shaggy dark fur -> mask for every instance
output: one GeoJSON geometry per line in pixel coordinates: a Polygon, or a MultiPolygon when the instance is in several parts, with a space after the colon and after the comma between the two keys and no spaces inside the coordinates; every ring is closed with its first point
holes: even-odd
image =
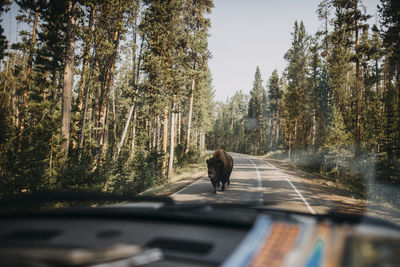
{"type": "Polygon", "coordinates": [[[230,175],[232,171],[233,167],[233,161],[232,157],[223,150],[219,149],[214,152],[212,157],[206,160],[208,168],[208,175],[214,188],[214,192],[216,193],[218,188],[222,183],[221,190],[223,192],[225,188],[225,184],[230,184],[230,175]]]}

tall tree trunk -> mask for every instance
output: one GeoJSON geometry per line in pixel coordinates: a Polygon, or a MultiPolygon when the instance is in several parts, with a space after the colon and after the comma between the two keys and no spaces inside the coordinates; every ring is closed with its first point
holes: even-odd
{"type": "Polygon", "coordinates": [[[128,119],[125,125],[125,129],[119,143],[117,153],[116,160],[118,160],[120,152],[126,136],[126,132],[129,126],[131,119],[132,114],[134,114],[134,117],[132,129],[132,137],[130,158],[132,158],[134,154],[135,142],[136,117],[137,113],[136,108],[137,110],[136,103],[136,95],[138,92],[138,88],[140,72],[141,56],[144,42],[141,43],[137,66],[136,65],[136,54],[137,32],[137,25],[138,7],[135,10],[135,16],[133,26],[133,31],[132,62],[132,81],[134,94],[131,107],[129,114],[128,119]]]}
{"type": "Polygon", "coordinates": [[[160,140],[161,136],[160,138],[161,126],[160,115],[157,115],[156,119],[157,123],[156,136],[157,136],[156,139],[157,139],[156,142],[156,151],[158,152],[160,149],[160,140]]]}
{"type": "Polygon", "coordinates": [[[164,109],[164,117],[163,134],[163,138],[162,149],[164,156],[163,154],[162,165],[162,174],[164,178],[166,174],[166,160],[167,146],[168,128],[168,107],[167,105],[164,109]]]}
{"type": "Polygon", "coordinates": [[[292,144],[293,143],[292,140],[292,129],[289,129],[289,144],[288,155],[289,161],[291,160],[292,144]]]}
{"type": "Polygon", "coordinates": [[[117,147],[117,154],[115,160],[115,161],[119,161],[118,160],[122,146],[124,142],[128,128],[129,128],[129,123],[131,120],[135,107],[135,105],[133,104],[130,109],[129,113],[128,114],[128,118],[123,131],[120,141],[117,147]]]}
{"type": "Polygon", "coordinates": [[[174,152],[175,142],[174,144],[175,138],[175,100],[174,98],[171,111],[171,115],[170,134],[170,150],[169,155],[168,174],[168,179],[171,179],[173,174],[173,166],[174,156],[174,152]]]}
{"type": "Polygon", "coordinates": [[[200,149],[201,155],[204,155],[205,151],[205,132],[203,128],[201,128],[200,133],[200,149]]]}
{"type": "MultiPolygon", "coordinates": [[[[131,106],[127,121],[126,122],[123,134],[121,137],[120,142],[118,146],[116,160],[118,160],[120,152],[126,136],[126,132],[129,126],[129,122],[131,121],[131,117],[134,112],[134,122],[136,122],[136,94],[138,93],[140,73],[139,69],[141,64],[141,56],[144,42],[142,41],[138,57],[138,62],[136,67],[136,47],[137,33],[136,35],[137,27],[137,9],[134,21],[133,36],[134,44],[132,48],[132,52],[133,56],[132,61],[132,80],[134,95],[132,101],[133,102],[131,106]]],[[[132,140],[131,152],[130,157],[132,158],[134,152],[135,140],[132,140]]],[[[133,129],[132,134],[132,138],[135,138],[135,124],[132,129],[133,129]]]]}
{"type": "MultiPolygon", "coordinates": [[[[361,114],[360,110],[361,92],[361,86],[360,69],[360,65],[358,51],[358,29],[357,20],[355,20],[355,40],[356,62],[356,93],[356,155],[359,155],[360,151],[361,139],[361,114]]],[[[357,6],[355,6],[355,13],[357,9],[357,6]]]]}
{"type": "Polygon", "coordinates": [[[279,109],[276,113],[276,127],[275,142],[275,147],[278,147],[279,141],[280,128],[279,119],[280,114],[279,109]]]}
{"type": "MultiPolygon", "coordinates": [[[[94,90],[94,97],[92,103],[92,118],[91,118],[94,123],[94,129],[93,138],[97,140],[99,135],[100,129],[99,131],[100,120],[100,116],[101,94],[101,90],[102,89],[97,86],[93,88],[94,90]]],[[[100,82],[100,71],[96,71],[95,76],[94,78],[95,82],[100,82]]],[[[95,60],[95,69],[98,70],[99,64],[98,60],[95,60]]],[[[97,54],[97,49],[99,48],[95,47],[95,54],[97,54]]]]}
{"type": "Polygon", "coordinates": [[[390,165],[394,160],[392,140],[391,134],[392,130],[392,125],[393,115],[392,117],[393,112],[393,108],[390,97],[390,93],[391,87],[390,82],[391,84],[391,79],[389,71],[389,56],[387,55],[385,56],[383,73],[384,83],[384,92],[385,106],[386,122],[385,129],[386,141],[385,139],[386,147],[387,159],[390,165]]]}
{"type": "Polygon", "coordinates": [[[131,142],[130,155],[131,160],[134,156],[135,152],[135,148],[136,126],[137,114],[137,110],[138,109],[134,108],[133,115],[132,124],[131,129],[132,129],[131,134],[132,140],[131,142]]]}
{"type": "Polygon", "coordinates": [[[296,117],[295,121],[294,132],[293,142],[297,145],[298,141],[298,120],[296,117]]]}
{"type": "Polygon", "coordinates": [[[68,0],[68,10],[67,33],[67,39],[66,52],[64,72],[63,97],[62,122],[62,126],[61,131],[64,139],[62,148],[64,153],[62,162],[63,161],[64,163],[68,156],[68,152],[70,137],[70,131],[71,109],[72,94],[73,80],[74,57],[75,35],[75,7],[76,3],[72,0],[68,0]]]}
{"type": "MultiPolygon", "coordinates": [[[[185,149],[185,153],[188,153],[190,148],[190,138],[191,130],[192,116],[193,104],[194,96],[195,80],[196,79],[192,78],[192,82],[191,87],[189,104],[188,123],[186,140],[185,149]]],[[[195,68],[194,66],[193,69],[195,68]]]]}
{"type": "Polygon", "coordinates": [[[147,133],[148,139],[148,151],[150,151],[152,147],[152,129],[153,131],[152,117],[151,117],[147,120],[148,122],[148,129],[147,133]]]}
{"type": "Polygon", "coordinates": [[[113,43],[114,41],[114,50],[110,57],[110,60],[107,69],[106,77],[104,83],[103,95],[101,100],[99,119],[100,117],[99,126],[100,130],[98,138],[99,149],[97,155],[97,167],[102,166],[102,159],[104,151],[105,151],[104,146],[107,142],[106,138],[108,133],[107,132],[106,117],[109,104],[109,98],[110,90],[112,86],[116,60],[118,51],[120,36],[120,31],[116,30],[114,34],[113,43]]]}
{"type": "Polygon", "coordinates": [[[179,112],[178,115],[178,123],[177,138],[177,144],[181,144],[181,133],[182,123],[181,116],[181,112],[179,112]]]}
{"type": "MultiPolygon", "coordinates": [[[[81,130],[80,129],[79,156],[79,160],[80,162],[83,150],[84,135],[86,125],[87,105],[88,107],[89,90],[90,78],[93,70],[91,68],[88,72],[89,61],[90,55],[90,49],[92,45],[92,36],[86,42],[83,56],[82,71],[81,77],[78,94],[78,104],[77,117],[80,118],[81,130]],[[81,113],[83,114],[81,118],[81,113]]],[[[93,33],[94,27],[94,21],[96,13],[95,12],[95,4],[90,7],[89,24],[89,31],[93,33]]],[[[54,72],[53,77],[56,76],[54,72]]]]}
{"type": "Polygon", "coordinates": [[[154,121],[154,125],[152,131],[152,141],[151,150],[154,151],[156,150],[157,138],[157,128],[158,126],[156,117],[153,117],[154,121]]]}
{"type": "Polygon", "coordinates": [[[23,106],[21,114],[20,126],[19,139],[17,152],[21,152],[24,132],[25,126],[25,119],[27,114],[26,114],[28,110],[28,91],[30,86],[30,82],[33,65],[33,57],[34,49],[36,41],[36,35],[38,19],[39,6],[36,6],[35,10],[35,14],[33,27],[32,36],[31,47],[28,61],[27,78],[23,96],[23,106]]]}
{"type": "Polygon", "coordinates": [[[88,79],[88,84],[84,101],[83,114],[81,130],[80,136],[79,151],[79,161],[81,161],[81,159],[83,148],[85,132],[86,124],[86,119],[88,106],[89,94],[89,85],[90,79],[88,79]]]}
{"type": "MultiPolygon", "coordinates": [[[[79,88],[78,99],[78,109],[77,113],[79,116],[82,111],[84,103],[85,91],[87,87],[86,86],[87,82],[86,81],[88,76],[87,72],[88,64],[89,66],[90,49],[92,41],[92,38],[91,38],[86,42],[83,56],[82,71],[82,75],[79,88]]],[[[89,32],[93,32],[94,27],[95,9],[95,3],[94,5],[90,7],[89,24],[89,32]]]]}
{"type": "MultiPolygon", "coordinates": [[[[12,118],[13,126],[14,124],[17,128],[18,126],[18,109],[16,97],[16,89],[14,83],[11,90],[11,102],[12,118]]],[[[15,71],[16,59],[17,54],[14,50],[12,64],[12,70],[15,71]]],[[[19,32],[19,25],[17,22],[16,32],[19,32]]],[[[16,38],[15,42],[18,43],[18,34],[16,34],[16,38]]],[[[10,29],[11,31],[11,27],[10,25],[10,29]]]]}
{"type": "Polygon", "coordinates": [[[115,88],[116,87],[112,86],[112,91],[111,89],[112,95],[112,100],[111,105],[112,103],[112,108],[113,118],[112,116],[113,122],[112,121],[113,128],[113,137],[115,141],[116,142],[117,142],[116,131],[116,103],[115,88]]]}
{"type": "Polygon", "coordinates": [[[199,135],[198,130],[196,127],[194,130],[195,135],[194,136],[194,143],[196,147],[196,149],[198,149],[199,139],[198,141],[199,135]]]}
{"type": "Polygon", "coordinates": [[[276,123],[275,112],[273,112],[272,122],[270,133],[270,150],[273,150],[274,145],[273,141],[274,143],[274,138],[276,123]]]}

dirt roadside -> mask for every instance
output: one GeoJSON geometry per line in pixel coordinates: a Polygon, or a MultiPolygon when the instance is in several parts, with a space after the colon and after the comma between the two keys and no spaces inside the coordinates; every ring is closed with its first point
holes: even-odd
{"type": "Polygon", "coordinates": [[[400,225],[400,211],[394,208],[386,206],[382,204],[367,200],[354,198],[352,193],[348,190],[336,187],[335,183],[328,181],[317,175],[292,167],[287,161],[267,158],[263,157],[258,157],[258,158],[266,161],[282,171],[284,173],[296,179],[300,179],[307,183],[311,187],[318,187],[323,189],[327,193],[320,196],[319,197],[328,199],[333,202],[337,203],[335,211],[345,213],[362,214],[387,220],[400,225]]]}
{"type": "Polygon", "coordinates": [[[140,195],[148,195],[165,196],[169,196],[174,193],[191,184],[198,180],[207,175],[207,173],[204,169],[204,171],[198,171],[193,173],[189,173],[187,174],[174,177],[166,184],[154,187],[147,190],[139,194],[140,195]]]}

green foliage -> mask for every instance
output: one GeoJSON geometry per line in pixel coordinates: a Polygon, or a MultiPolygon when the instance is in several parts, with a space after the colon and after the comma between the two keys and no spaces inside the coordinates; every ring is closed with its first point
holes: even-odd
{"type": "MultiPolygon", "coordinates": [[[[4,31],[3,27],[0,24],[0,58],[3,58],[4,54],[4,52],[6,49],[7,45],[7,41],[5,36],[3,35],[4,31]]],[[[4,12],[7,12],[11,3],[9,0],[1,0],[0,3],[0,22],[2,22],[3,21],[2,16],[4,12]]]]}
{"type": "MultiPolygon", "coordinates": [[[[247,132],[250,127],[247,125],[248,119],[248,102],[249,97],[240,91],[235,93],[235,94],[232,98],[228,99],[226,103],[218,102],[216,104],[215,111],[216,117],[213,118],[213,126],[206,136],[206,140],[207,148],[212,149],[222,148],[229,151],[234,151],[244,153],[248,153],[249,146],[247,140],[248,137],[247,132]]],[[[250,128],[254,129],[254,127],[250,128]]]]}
{"type": "Polygon", "coordinates": [[[10,111],[6,99],[7,99],[5,94],[1,92],[0,97],[0,197],[6,196],[15,192],[16,190],[16,177],[14,176],[16,171],[14,167],[15,165],[15,160],[17,156],[15,148],[13,146],[17,138],[17,133],[15,128],[14,128],[10,119],[10,111]],[[12,178],[10,180],[10,174],[12,174],[12,178]]]}
{"type": "Polygon", "coordinates": [[[282,111],[282,97],[283,93],[281,87],[279,83],[279,77],[277,71],[278,70],[274,70],[269,79],[268,84],[269,91],[268,92],[267,101],[268,105],[266,109],[266,114],[270,122],[270,129],[268,138],[269,142],[269,150],[273,150],[278,148],[281,142],[280,137],[279,131],[281,119],[280,120],[280,115],[282,111]]]}
{"type": "Polygon", "coordinates": [[[176,148],[176,167],[179,168],[183,168],[184,166],[192,164],[198,162],[198,161],[201,157],[202,152],[196,147],[197,146],[192,145],[188,153],[185,153],[185,147],[183,144],[179,144],[176,148]]]}
{"type": "Polygon", "coordinates": [[[261,73],[259,67],[257,66],[253,83],[253,87],[250,93],[248,108],[248,113],[247,120],[252,122],[253,125],[247,129],[248,131],[249,140],[251,149],[249,150],[253,153],[257,153],[258,154],[264,152],[265,142],[265,138],[263,138],[263,134],[265,129],[265,123],[264,119],[266,111],[266,97],[264,89],[262,85],[261,73]]]}
{"type": "Polygon", "coordinates": [[[288,148],[290,152],[292,148],[297,149],[305,148],[308,145],[310,140],[302,133],[307,132],[310,124],[310,118],[307,113],[309,102],[308,96],[309,96],[306,76],[307,78],[307,69],[309,38],[306,33],[304,25],[302,21],[300,24],[296,21],[294,26],[294,30],[292,34],[292,45],[285,55],[285,59],[288,61],[287,74],[288,84],[287,91],[284,92],[283,101],[283,120],[288,138],[288,148]]]}
{"type": "MultiPolygon", "coordinates": [[[[169,105],[175,98],[181,117],[181,141],[184,135],[187,112],[188,86],[192,77],[196,78],[193,112],[194,136],[189,153],[183,156],[178,145],[176,169],[199,159],[204,152],[204,133],[211,127],[212,99],[211,73],[208,68],[209,53],[207,40],[210,21],[207,16],[214,4],[211,0],[195,1],[131,1],[125,0],[111,1],[79,1],[73,14],[76,24],[73,28],[76,38],[75,45],[74,85],[72,99],[69,151],[66,160],[62,145],[64,141],[61,129],[63,78],[66,55],[67,19],[68,1],[46,1],[18,0],[19,12],[17,18],[23,30],[19,31],[20,42],[11,46],[12,50],[7,58],[7,70],[0,71],[0,77],[2,88],[0,98],[0,198],[27,191],[75,189],[135,194],[166,181],[162,179],[161,163],[169,155],[160,153],[162,120],[156,120],[164,106],[169,105]],[[34,18],[37,13],[39,19],[36,29],[36,42],[33,42],[34,18]],[[20,121],[24,118],[24,128],[20,121]],[[130,110],[135,114],[129,117],[130,110]]],[[[0,28],[0,54],[4,51],[5,40],[0,28]]],[[[1,1],[0,12],[6,11],[10,1],[1,1]]]]}

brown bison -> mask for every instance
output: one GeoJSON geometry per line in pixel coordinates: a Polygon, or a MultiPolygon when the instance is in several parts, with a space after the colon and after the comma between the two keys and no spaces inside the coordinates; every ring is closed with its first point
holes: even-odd
{"type": "Polygon", "coordinates": [[[232,157],[223,150],[219,149],[214,152],[212,157],[206,160],[208,168],[208,175],[214,188],[214,192],[217,193],[217,189],[222,183],[221,190],[223,192],[225,188],[225,184],[230,184],[230,175],[232,171],[233,167],[233,161],[232,157]]]}

